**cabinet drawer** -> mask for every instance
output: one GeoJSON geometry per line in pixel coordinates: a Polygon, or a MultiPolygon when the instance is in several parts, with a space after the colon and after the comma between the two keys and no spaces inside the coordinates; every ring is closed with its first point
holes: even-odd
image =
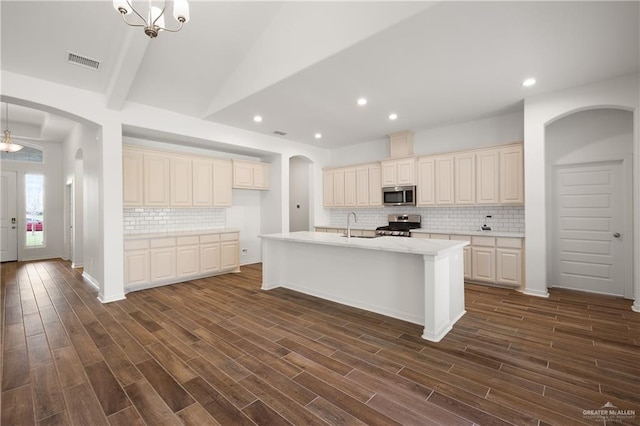
{"type": "Polygon", "coordinates": [[[498,247],[507,248],[512,248],[521,249],[522,247],[522,240],[523,239],[519,238],[498,237],[497,239],[496,237],[498,247]]]}
{"type": "Polygon", "coordinates": [[[185,236],[183,237],[177,237],[177,244],[178,246],[191,245],[197,245],[199,242],[199,237],[197,236],[185,236]]]}
{"type": "Polygon", "coordinates": [[[239,239],[239,234],[237,233],[228,233],[226,234],[221,234],[220,236],[220,240],[223,241],[234,241],[239,239]]]}
{"type": "Polygon", "coordinates": [[[493,237],[473,236],[472,239],[472,245],[474,246],[495,247],[495,238],[493,237]]]}
{"type": "Polygon", "coordinates": [[[142,239],[138,240],[125,240],[124,243],[124,250],[136,250],[147,249],[149,245],[148,244],[149,241],[146,239],[142,239]]]}
{"type": "Polygon", "coordinates": [[[471,238],[470,236],[456,235],[451,235],[450,238],[450,240],[461,241],[471,242],[471,238]]]}
{"type": "Polygon", "coordinates": [[[450,239],[448,234],[431,234],[430,238],[433,239],[445,240],[449,240],[450,239]]]}
{"type": "Polygon", "coordinates": [[[204,235],[200,236],[200,242],[201,244],[212,243],[216,243],[220,241],[220,234],[212,234],[210,235],[204,235]]]}
{"type": "Polygon", "coordinates": [[[175,246],[176,243],[175,238],[157,238],[159,239],[154,239],[150,240],[150,247],[153,248],[171,247],[175,246]]]}
{"type": "Polygon", "coordinates": [[[411,232],[411,237],[414,238],[429,239],[431,234],[419,232],[411,232]]]}

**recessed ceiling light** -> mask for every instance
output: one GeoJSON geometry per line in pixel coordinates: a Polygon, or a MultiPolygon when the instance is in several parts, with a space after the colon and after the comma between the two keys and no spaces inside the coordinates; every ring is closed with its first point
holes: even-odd
{"type": "Polygon", "coordinates": [[[262,122],[262,117],[259,115],[255,115],[253,118],[254,122],[258,123],[262,122]]]}
{"type": "Polygon", "coordinates": [[[399,116],[395,113],[392,113],[388,116],[389,120],[396,120],[398,117],[399,116]]]}
{"type": "Polygon", "coordinates": [[[317,139],[323,138],[322,137],[322,133],[316,133],[316,134],[312,136],[317,139]]]}
{"type": "Polygon", "coordinates": [[[363,97],[362,97],[357,100],[357,104],[360,106],[363,106],[367,104],[367,99],[363,97]]]}
{"type": "Polygon", "coordinates": [[[526,78],[522,83],[523,86],[525,87],[529,87],[535,85],[536,81],[534,78],[526,78]]]}

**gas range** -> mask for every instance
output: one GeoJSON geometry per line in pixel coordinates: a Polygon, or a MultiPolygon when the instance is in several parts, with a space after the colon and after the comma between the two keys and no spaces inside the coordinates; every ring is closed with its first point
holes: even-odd
{"type": "Polygon", "coordinates": [[[375,232],[377,236],[397,236],[410,237],[410,230],[420,228],[421,224],[421,215],[389,215],[388,218],[389,223],[388,226],[377,227],[375,232]]]}

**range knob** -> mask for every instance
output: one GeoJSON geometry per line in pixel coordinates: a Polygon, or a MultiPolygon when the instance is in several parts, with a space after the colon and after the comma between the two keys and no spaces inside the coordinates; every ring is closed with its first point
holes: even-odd
{"type": "Polygon", "coordinates": [[[392,234],[391,235],[395,236],[399,236],[401,233],[398,231],[392,231],[392,234]]]}

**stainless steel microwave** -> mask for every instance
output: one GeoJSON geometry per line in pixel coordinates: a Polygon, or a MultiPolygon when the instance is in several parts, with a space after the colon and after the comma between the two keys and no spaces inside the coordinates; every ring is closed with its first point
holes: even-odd
{"type": "Polygon", "coordinates": [[[404,206],[411,205],[415,206],[416,204],[415,192],[416,188],[415,186],[397,186],[393,187],[382,187],[383,204],[386,206],[404,206]]]}

